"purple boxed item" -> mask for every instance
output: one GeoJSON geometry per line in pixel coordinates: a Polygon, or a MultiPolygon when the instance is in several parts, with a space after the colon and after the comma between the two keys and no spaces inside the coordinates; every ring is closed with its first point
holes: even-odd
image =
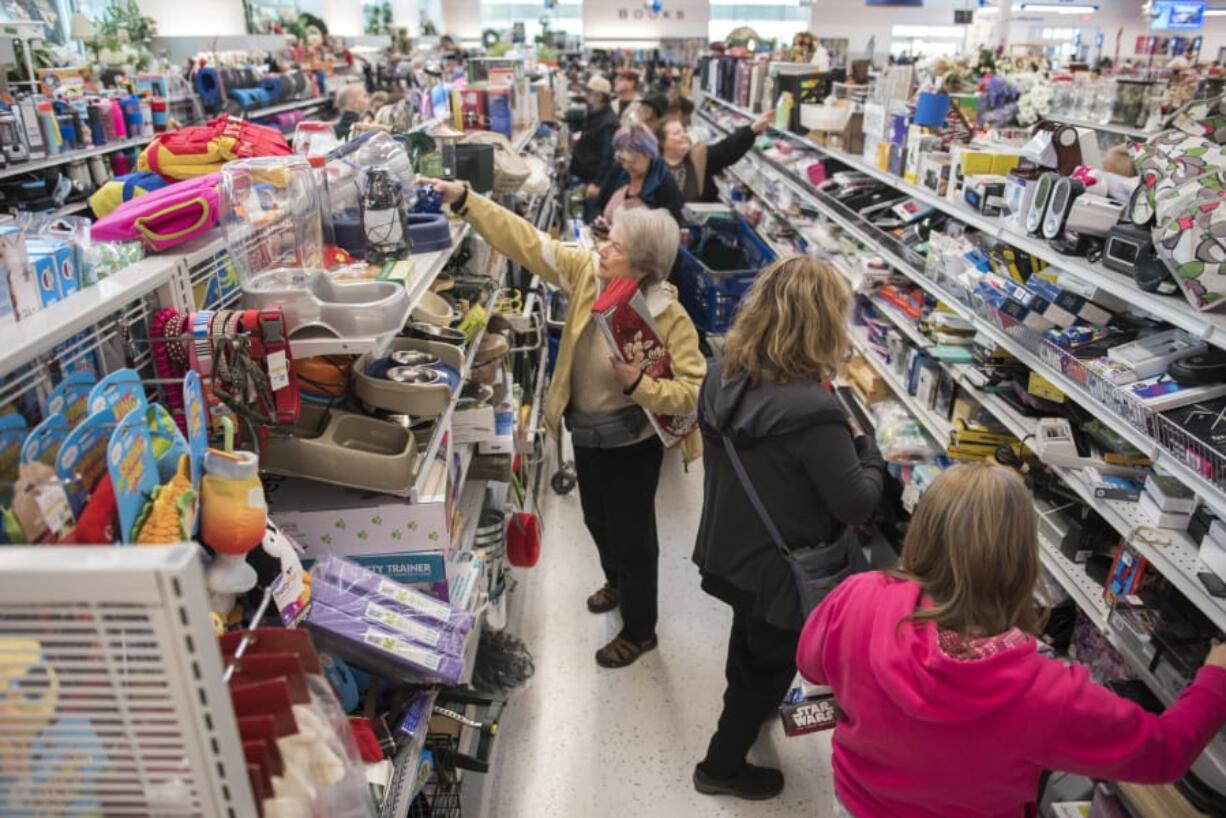
{"type": "Polygon", "coordinates": [[[443,625],[420,614],[405,611],[382,603],[381,598],[365,594],[354,589],[344,590],[326,581],[322,582],[314,581],[311,588],[311,600],[353,617],[377,623],[386,629],[438,652],[453,656],[463,656],[467,632],[443,625]]]}
{"type": "Polygon", "coordinates": [[[462,659],[440,653],[386,629],[379,622],[351,616],[314,600],[304,623],[312,631],[327,650],[358,666],[383,676],[409,682],[457,684],[463,673],[465,664],[462,659]]]}
{"type": "Polygon", "coordinates": [[[413,694],[405,713],[398,727],[398,738],[405,738],[409,739],[420,738],[424,739],[432,713],[433,694],[426,690],[420,690],[413,694]]]}
{"type": "Polygon", "coordinates": [[[426,619],[439,623],[443,630],[452,630],[464,635],[472,628],[473,620],[472,614],[453,608],[446,603],[382,576],[355,563],[332,555],[325,555],[316,561],[311,572],[312,582],[326,584],[355,595],[364,596],[398,613],[426,619]]]}

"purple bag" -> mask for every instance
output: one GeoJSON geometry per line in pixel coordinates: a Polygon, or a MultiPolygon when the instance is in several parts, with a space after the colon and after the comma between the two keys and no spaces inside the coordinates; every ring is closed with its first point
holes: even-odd
{"type": "Polygon", "coordinates": [[[95,241],[140,241],[151,250],[164,250],[185,242],[209,230],[219,222],[219,172],[178,182],[124,203],[92,226],[91,235],[95,241]]]}

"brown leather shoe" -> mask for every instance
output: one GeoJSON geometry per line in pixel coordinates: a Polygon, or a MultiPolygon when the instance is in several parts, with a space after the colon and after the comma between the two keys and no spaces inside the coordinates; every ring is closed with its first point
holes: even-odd
{"type": "Polygon", "coordinates": [[[602,648],[596,654],[596,663],[602,667],[610,669],[616,669],[626,667],[632,664],[645,653],[656,648],[658,643],[655,636],[645,642],[634,642],[619,636],[602,648]]]}

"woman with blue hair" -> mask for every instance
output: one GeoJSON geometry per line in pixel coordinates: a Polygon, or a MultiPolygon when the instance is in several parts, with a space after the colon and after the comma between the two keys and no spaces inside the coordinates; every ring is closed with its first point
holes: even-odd
{"type": "Polygon", "coordinates": [[[683,196],[667,166],[660,157],[657,139],[650,129],[639,122],[617,130],[613,140],[614,157],[618,163],[606,179],[598,199],[598,206],[606,224],[611,227],[619,210],[639,207],[668,210],[678,224],[682,223],[683,196]]]}

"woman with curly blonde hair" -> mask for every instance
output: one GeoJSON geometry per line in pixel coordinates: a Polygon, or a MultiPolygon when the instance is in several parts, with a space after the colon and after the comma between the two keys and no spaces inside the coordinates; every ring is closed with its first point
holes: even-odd
{"type": "Polygon", "coordinates": [[[755,799],[774,798],[783,788],[782,772],[750,765],[745,760],[762,724],[785,696],[796,670],[794,659],[804,614],[789,566],[777,549],[737,477],[724,444],[730,438],[785,543],[796,549],[830,544],[845,525],[865,522],[879,504],[885,466],[872,439],[853,429],[839,400],[830,390],[829,380],[850,350],[848,328],[852,296],[845,282],[828,263],[800,255],[777,261],[760,274],[748,292],[726,341],[724,361],[710,367],[699,398],[699,420],[705,446],[704,504],[694,557],[701,571],[703,589],[732,607],[733,616],[726,668],[727,683],[723,711],[705,759],[695,767],[694,782],[699,792],[755,799]]]}

